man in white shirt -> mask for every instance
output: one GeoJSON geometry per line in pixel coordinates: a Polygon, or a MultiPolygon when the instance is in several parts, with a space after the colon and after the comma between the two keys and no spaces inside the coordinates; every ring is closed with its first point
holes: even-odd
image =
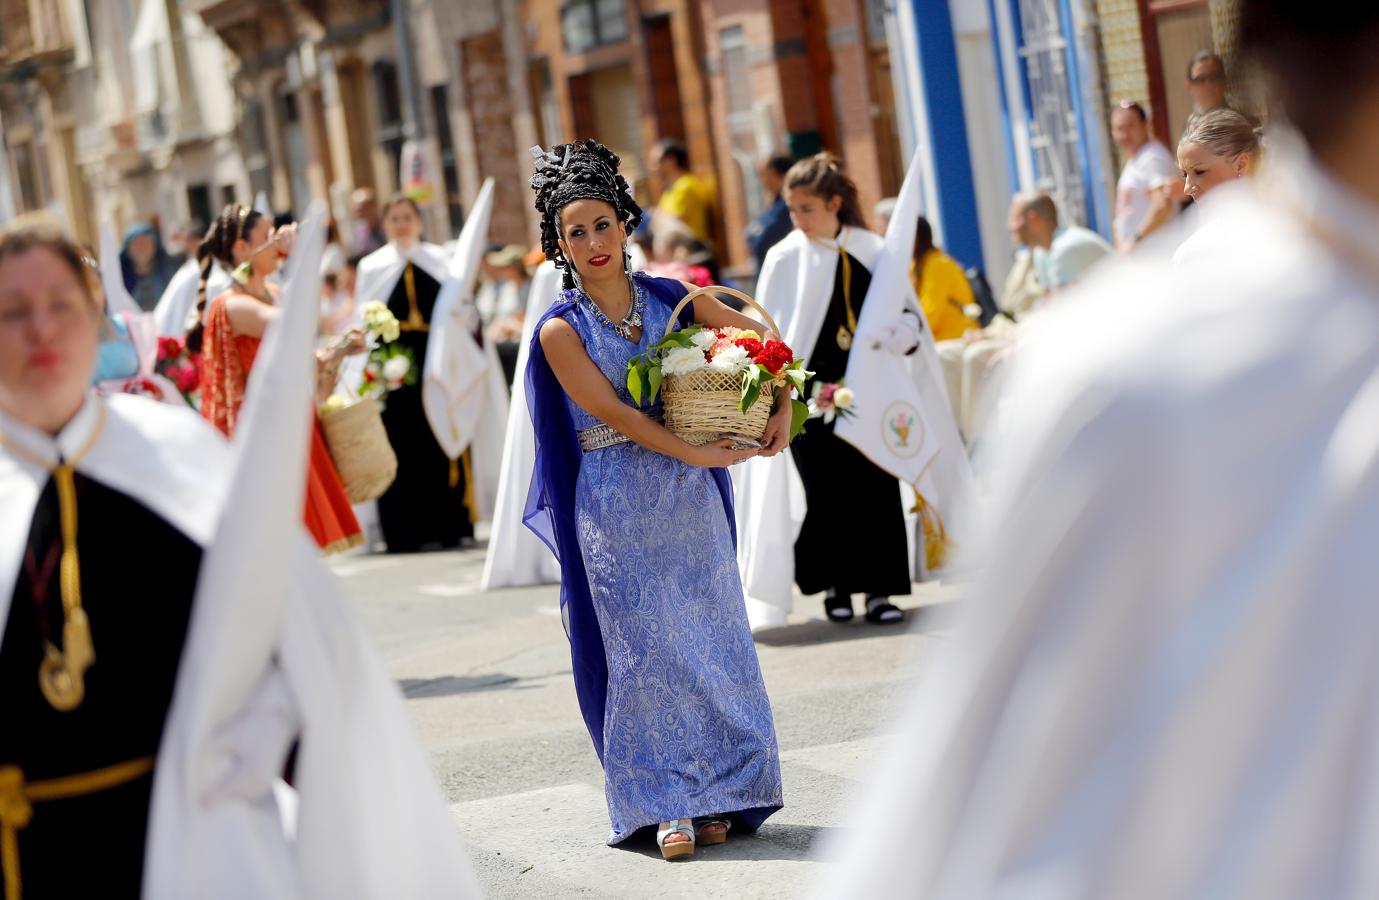
{"type": "Polygon", "coordinates": [[[1163,144],[1150,138],[1147,115],[1143,107],[1133,101],[1120,101],[1112,116],[1112,137],[1127,160],[1118,181],[1114,232],[1116,248],[1122,252],[1128,251],[1144,236],[1142,230],[1150,216],[1156,192],[1165,186],[1174,184],[1179,179],[1179,169],[1173,156],[1163,144]]]}
{"type": "Polygon", "coordinates": [[[1297,131],[1272,135],[1270,171],[1221,189],[1216,205],[1231,240],[1178,268],[1154,245],[1095,274],[1058,303],[1020,349],[989,520],[997,532],[981,582],[937,658],[928,661],[888,765],[874,772],[876,792],[819,895],[940,900],[1217,898],[1358,900],[1379,896],[1379,756],[1379,604],[1379,427],[1379,173],[1372,161],[1379,134],[1379,5],[1331,5],[1324,16],[1294,0],[1241,0],[1239,51],[1270,75],[1271,107],[1297,131]],[[1112,317],[1085,314],[1115,303],[1112,317]],[[1347,91],[1326,91],[1340,76],[1347,91]]]}

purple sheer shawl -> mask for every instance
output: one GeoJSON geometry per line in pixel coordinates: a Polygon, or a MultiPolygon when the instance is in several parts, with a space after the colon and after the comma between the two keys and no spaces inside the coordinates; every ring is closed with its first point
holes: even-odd
{"type": "MultiPolygon", "coordinates": [[[[578,542],[575,518],[575,493],[582,455],[564,392],[545,357],[539,331],[548,319],[565,316],[578,302],[565,296],[551,307],[538,322],[531,340],[526,375],[526,393],[535,436],[535,465],[524,514],[524,524],[551,548],[561,566],[560,606],[567,635],[570,640],[575,687],[582,715],[601,762],[603,757],[603,728],[607,691],[608,670],[602,639],[578,542]]],[[[651,299],[673,309],[688,291],[680,281],[636,275],[647,288],[651,299]]],[[[736,545],[732,487],[727,469],[711,469],[722,498],[729,525],[736,545]]],[[[679,317],[680,328],[693,324],[692,307],[687,307],[679,317]]]]}

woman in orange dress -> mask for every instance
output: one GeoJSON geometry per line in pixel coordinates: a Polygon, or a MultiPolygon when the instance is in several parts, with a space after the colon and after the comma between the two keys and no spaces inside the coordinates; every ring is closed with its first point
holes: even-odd
{"type": "MultiPolygon", "coordinates": [[[[202,347],[201,414],[229,437],[233,432],[243,400],[247,379],[265,331],[278,316],[276,289],[265,282],[290,250],[296,226],[275,230],[267,217],[252,209],[231,203],[213,225],[197,252],[202,274],[197,308],[205,313],[188,334],[188,347],[202,347]],[[204,290],[214,260],[237,274],[233,287],[210,301],[208,308],[204,290]]],[[[307,528],[326,555],[364,544],[364,537],[327,448],[318,421],[312,435],[304,518],[307,528]]],[[[345,354],[362,352],[366,347],[362,333],[356,330],[328,350],[318,354],[319,373],[318,388],[328,389],[345,354]]]]}

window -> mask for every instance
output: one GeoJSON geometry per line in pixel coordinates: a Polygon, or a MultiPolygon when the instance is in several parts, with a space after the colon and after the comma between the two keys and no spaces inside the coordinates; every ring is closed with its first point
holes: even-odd
{"type": "Polygon", "coordinates": [[[444,186],[445,201],[452,233],[457,235],[463,223],[463,212],[457,163],[449,115],[446,86],[442,84],[431,87],[430,93],[434,114],[444,186]]]}
{"type": "Polygon", "coordinates": [[[236,202],[237,196],[236,186],[233,184],[224,184],[221,189],[221,208],[227,206],[236,202]]]}
{"type": "MultiPolygon", "coordinates": [[[[245,100],[240,126],[241,142],[245,156],[245,164],[249,174],[251,194],[259,191],[270,192],[272,187],[270,169],[271,165],[262,102],[256,97],[250,97],[245,100]]],[[[234,199],[227,199],[227,204],[234,199]]]]}
{"type": "Polygon", "coordinates": [[[15,169],[19,184],[19,204],[21,211],[35,210],[42,206],[43,200],[40,191],[36,162],[34,156],[34,146],[32,141],[25,141],[12,146],[15,169]]]}
{"type": "Polygon", "coordinates": [[[583,53],[600,46],[627,40],[628,27],[625,0],[568,0],[561,8],[562,32],[566,51],[570,53],[583,53]]]}
{"type": "Polygon", "coordinates": [[[392,168],[392,178],[397,180],[400,176],[401,151],[404,140],[404,125],[402,113],[402,103],[396,66],[391,61],[379,60],[374,63],[372,68],[378,117],[377,140],[388,155],[392,168]]]}
{"type": "Polygon", "coordinates": [[[756,217],[765,205],[756,165],[762,149],[758,146],[758,117],[752,94],[752,84],[748,44],[743,28],[734,26],[721,30],[720,35],[721,66],[728,116],[728,129],[733,158],[738,167],[743,186],[742,195],[745,200],[747,217],[756,217]]]}
{"type": "Polygon", "coordinates": [[[201,223],[209,223],[214,217],[211,204],[211,192],[209,184],[190,184],[187,189],[188,203],[191,218],[201,223]]]}
{"type": "Polygon", "coordinates": [[[529,82],[533,96],[533,107],[537,112],[538,142],[543,146],[549,146],[561,142],[562,129],[560,123],[559,110],[548,60],[543,58],[532,62],[529,68],[529,82]]]}

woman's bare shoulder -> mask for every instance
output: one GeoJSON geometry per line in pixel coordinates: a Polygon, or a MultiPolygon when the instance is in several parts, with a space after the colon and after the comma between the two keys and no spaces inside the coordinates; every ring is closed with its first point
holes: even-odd
{"type": "Polygon", "coordinates": [[[543,346],[550,346],[552,342],[563,342],[571,340],[582,342],[575,328],[561,316],[555,315],[542,324],[539,333],[540,338],[543,346]]]}

